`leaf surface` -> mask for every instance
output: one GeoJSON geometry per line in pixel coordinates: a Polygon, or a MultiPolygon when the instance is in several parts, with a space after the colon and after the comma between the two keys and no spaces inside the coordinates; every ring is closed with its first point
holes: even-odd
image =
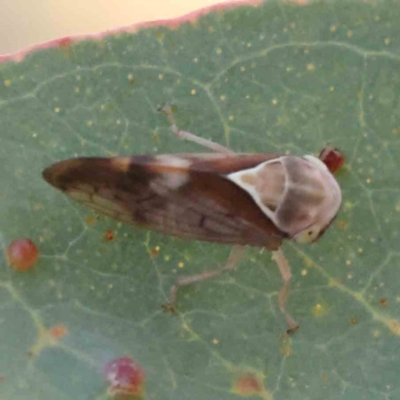
{"type": "Polygon", "coordinates": [[[12,239],[26,237],[37,243],[41,257],[33,270],[23,273],[10,270],[4,254],[0,261],[0,392],[3,399],[107,399],[107,389],[101,372],[108,361],[127,355],[137,361],[146,373],[145,399],[233,399],[252,395],[263,399],[394,400],[399,398],[400,345],[399,268],[400,179],[399,170],[400,136],[400,12],[395,2],[318,2],[303,6],[272,1],[255,7],[220,8],[188,19],[107,34],[100,37],[58,41],[15,58],[3,58],[0,68],[0,237],[4,252],[12,239]],[[107,218],[97,218],[89,210],[74,203],[42,181],[41,171],[53,162],[75,156],[149,154],[204,151],[196,145],[180,141],[170,133],[168,122],[158,107],[171,103],[180,127],[239,151],[302,154],[317,153],[328,144],[339,147],[346,155],[346,166],[337,176],[343,191],[343,207],[336,221],[319,243],[308,247],[286,243],[284,249],[294,273],[289,309],[301,325],[299,332],[291,338],[284,338],[285,322],[276,304],[281,279],[269,253],[249,248],[237,271],[179,290],[177,316],[166,315],[160,310],[176,277],[218,267],[227,258],[229,247],[174,239],[121,224],[107,218]],[[115,239],[104,239],[110,229],[115,239]]]}

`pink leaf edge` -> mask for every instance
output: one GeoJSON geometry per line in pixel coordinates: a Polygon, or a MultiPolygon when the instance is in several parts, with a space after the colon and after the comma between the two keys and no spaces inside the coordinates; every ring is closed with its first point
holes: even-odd
{"type": "Polygon", "coordinates": [[[107,30],[99,33],[79,35],[54,39],[46,42],[33,45],[14,53],[0,55],[0,63],[9,62],[19,62],[32,52],[54,47],[67,48],[73,43],[88,39],[97,40],[101,40],[108,35],[115,34],[122,32],[127,33],[133,33],[148,27],[163,26],[175,29],[186,23],[190,23],[195,24],[200,17],[209,13],[216,12],[221,12],[229,9],[247,6],[256,7],[264,3],[264,0],[242,0],[220,3],[199,9],[182,16],[174,18],[142,22],[137,23],[130,26],[120,27],[111,30],[107,30]]]}

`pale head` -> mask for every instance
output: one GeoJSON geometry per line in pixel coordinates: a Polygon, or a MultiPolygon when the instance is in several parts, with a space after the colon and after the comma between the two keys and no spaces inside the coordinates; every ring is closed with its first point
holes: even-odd
{"type": "Polygon", "coordinates": [[[310,243],[316,241],[329,226],[335,217],[340,207],[342,197],[339,185],[324,163],[314,156],[299,157],[295,156],[283,156],[264,162],[253,168],[231,174],[227,177],[248,192],[256,203],[278,228],[284,232],[291,238],[300,243],[310,243]]]}

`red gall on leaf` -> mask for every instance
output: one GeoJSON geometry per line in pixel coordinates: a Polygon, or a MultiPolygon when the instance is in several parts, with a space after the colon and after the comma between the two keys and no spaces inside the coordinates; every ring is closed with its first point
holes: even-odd
{"type": "Polygon", "coordinates": [[[109,386],[108,391],[111,396],[118,396],[125,395],[137,397],[142,397],[144,393],[145,383],[145,373],[138,363],[130,357],[122,357],[108,362],[104,369],[104,377],[109,386]]]}
{"type": "Polygon", "coordinates": [[[10,244],[7,249],[7,257],[8,263],[11,267],[17,271],[26,271],[34,267],[37,261],[39,256],[39,252],[37,247],[32,240],[28,239],[17,239],[10,244]]]}

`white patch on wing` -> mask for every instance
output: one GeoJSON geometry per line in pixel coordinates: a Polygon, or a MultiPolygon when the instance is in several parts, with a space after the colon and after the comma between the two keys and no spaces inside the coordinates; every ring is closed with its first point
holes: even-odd
{"type": "Polygon", "coordinates": [[[164,173],[162,174],[162,178],[163,184],[167,186],[169,188],[175,190],[179,188],[185,184],[189,181],[189,176],[187,172],[172,172],[170,173],[164,173]]]}
{"type": "Polygon", "coordinates": [[[155,157],[155,159],[159,162],[168,166],[179,168],[183,168],[188,169],[192,162],[183,158],[171,155],[160,155],[155,157]]]}
{"type": "Polygon", "coordinates": [[[170,167],[177,170],[173,170],[164,172],[160,172],[160,178],[156,180],[161,184],[173,190],[177,190],[189,181],[189,168],[192,162],[183,158],[171,155],[160,155],[155,158],[159,163],[163,164],[166,168],[170,167]]]}

